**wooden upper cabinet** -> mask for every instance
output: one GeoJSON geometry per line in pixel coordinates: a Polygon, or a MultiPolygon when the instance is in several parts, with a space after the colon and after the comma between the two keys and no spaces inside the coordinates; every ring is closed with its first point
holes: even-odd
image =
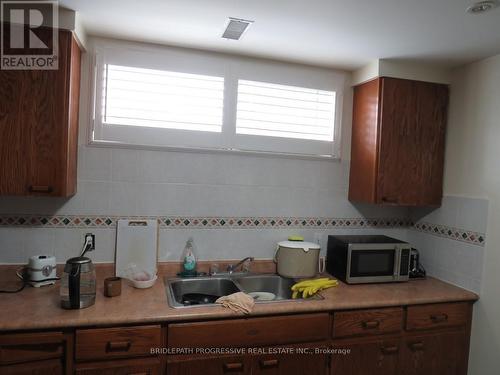
{"type": "Polygon", "coordinates": [[[69,196],[76,194],[76,172],[77,162],[79,97],[80,81],[80,65],[81,51],[70,31],[59,31],[59,70],[0,70],[0,195],[24,195],[69,196]]]}
{"type": "Polygon", "coordinates": [[[440,206],[442,194],[445,133],[448,99],[448,87],[445,85],[425,82],[382,77],[354,87],[353,117],[349,201],[391,205],[414,206],[440,206]]]}

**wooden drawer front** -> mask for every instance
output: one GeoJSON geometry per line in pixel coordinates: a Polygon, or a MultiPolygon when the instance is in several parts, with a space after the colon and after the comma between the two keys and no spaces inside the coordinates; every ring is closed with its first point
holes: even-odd
{"type": "Polygon", "coordinates": [[[152,348],[161,346],[161,328],[158,324],[154,326],[126,327],[120,328],[91,329],[76,330],[76,346],[75,355],[77,360],[84,360],[114,358],[140,356],[150,355],[152,348]]]}
{"type": "Polygon", "coordinates": [[[399,308],[391,308],[338,312],[334,314],[333,327],[333,337],[341,337],[363,335],[373,335],[389,333],[395,333],[401,331],[403,323],[403,309],[399,308]]]}
{"type": "Polygon", "coordinates": [[[328,339],[329,333],[329,313],[319,313],[318,314],[242,319],[174,324],[169,325],[168,332],[168,344],[169,348],[192,347],[229,347],[233,346],[274,345],[302,342],[314,342],[328,339]]]}
{"type": "MultiPolygon", "coordinates": [[[[209,357],[192,359],[192,358],[184,358],[181,360],[167,360],[166,370],[168,375],[187,375],[191,374],[222,375],[226,374],[235,375],[249,375],[251,369],[250,356],[238,356],[234,357],[230,356],[220,356],[216,357],[209,357]]],[[[184,356],[188,357],[192,356],[184,356]]]]}
{"type": "Polygon", "coordinates": [[[157,375],[161,374],[161,363],[159,359],[155,358],[144,358],[140,359],[124,360],[83,364],[78,364],[75,372],[77,375],[157,375]]]}
{"type": "Polygon", "coordinates": [[[32,362],[15,364],[6,366],[0,366],[0,374],[5,375],[42,375],[46,374],[55,375],[64,375],[64,370],[61,359],[50,359],[52,360],[47,360],[32,362]]]}
{"type": "Polygon", "coordinates": [[[407,309],[407,313],[406,330],[420,330],[443,327],[465,325],[469,318],[470,307],[468,303],[450,303],[446,304],[438,304],[414,306],[409,306],[407,309]]]}
{"type": "Polygon", "coordinates": [[[64,351],[64,337],[62,333],[56,332],[52,333],[40,333],[18,334],[0,335],[0,365],[59,358],[63,357],[64,351]]]}

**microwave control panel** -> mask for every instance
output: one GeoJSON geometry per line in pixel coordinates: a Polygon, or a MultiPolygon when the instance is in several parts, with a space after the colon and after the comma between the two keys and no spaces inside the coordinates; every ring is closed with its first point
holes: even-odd
{"type": "Polygon", "coordinates": [[[409,273],[410,253],[410,249],[406,248],[402,248],[401,251],[400,270],[399,275],[402,276],[407,276],[409,273]]]}

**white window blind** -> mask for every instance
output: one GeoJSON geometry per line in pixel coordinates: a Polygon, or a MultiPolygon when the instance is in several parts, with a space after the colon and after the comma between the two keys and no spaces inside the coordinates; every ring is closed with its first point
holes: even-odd
{"type": "Polygon", "coordinates": [[[236,133],[250,135],[300,139],[330,142],[334,142],[335,118],[335,104],[336,96],[335,92],[261,82],[244,80],[238,80],[238,89],[236,133]]]}
{"type": "Polygon", "coordinates": [[[103,125],[120,125],[207,132],[222,132],[224,78],[211,76],[131,67],[106,64],[104,72],[103,97],[103,125]]]}
{"type": "Polygon", "coordinates": [[[94,81],[92,121],[92,130],[89,134],[89,143],[114,147],[164,148],[174,150],[214,150],[234,152],[249,152],[318,157],[338,157],[340,149],[340,111],[342,107],[342,91],[345,85],[344,74],[324,69],[310,69],[283,64],[286,69],[259,61],[245,63],[227,56],[159,47],[155,47],[97,39],[94,46],[94,81]]]}

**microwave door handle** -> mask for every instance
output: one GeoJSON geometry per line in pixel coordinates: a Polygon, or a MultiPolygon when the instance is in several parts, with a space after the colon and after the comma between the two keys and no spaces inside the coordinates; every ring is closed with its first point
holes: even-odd
{"type": "Polygon", "coordinates": [[[399,246],[396,245],[394,251],[395,249],[395,259],[394,266],[393,275],[395,278],[398,277],[400,266],[400,258],[401,252],[399,246]]]}
{"type": "Polygon", "coordinates": [[[346,281],[349,282],[351,281],[351,272],[352,266],[351,268],[352,252],[352,244],[349,244],[348,247],[347,261],[346,268],[346,281]]]}

